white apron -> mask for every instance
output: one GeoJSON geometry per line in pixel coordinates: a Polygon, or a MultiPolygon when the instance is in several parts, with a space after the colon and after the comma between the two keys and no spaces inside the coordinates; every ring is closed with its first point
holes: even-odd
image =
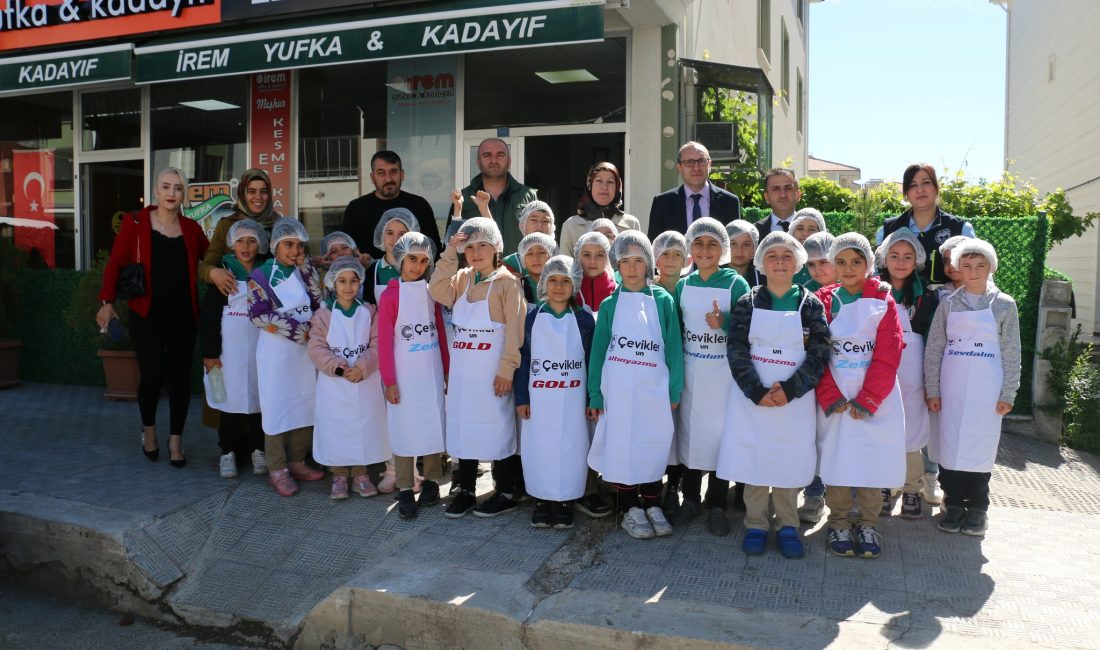
{"type": "MultiPolygon", "coordinates": [[[[391,453],[385,416],[386,409],[382,386],[377,370],[357,383],[348,382],[345,378],[319,373],[317,380],[316,414],[313,441],[313,456],[318,463],[331,467],[362,466],[389,460],[391,453]]],[[[359,305],[350,318],[334,306],[327,336],[328,346],[352,368],[365,352],[369,343],[372,318],[370,312],[365,305],[359,305]]]]}
{"type": "MultiPolygon", "coordinates": [[[[846,411],[828,416],[818,409],[819,475],[827,486],[901,488],[905,477],[905,444],[904,409],[899,387],[895,378],[894,387],[872,417],[857,421],[846,411]]],[[[887,304],[883,299],[859,298],[855,302],[841,306],[840,312],[830,325],[833,351],[830,361],[830,372],[844,398],[850,400],[860,393],[871,360],[878,326],[885,314],[887,304]]]]}
{"type": "Polygon", "coordinates": [[[247,281],[237,281],[237,290],[229,296],[227,305],[223,308],[221,320],[221,332],[222,350],[220,358],[222,364],[221,371],[224,379],[227,398],[224,402],[214,403],[209,400],[212,393],[208,374],[204,373],[204,383],[207,402],[211,408],[227,413],[252,414],[260,412],[260,405],[256,361],[256,351],[260,330],[252,324],[248,316],[247,300],[248,296],[247,281]]]}
{"type": "Polygon", "coordinates": [[[913,332],[907,309],[899,303],[897,308],[905,346],[902,353],[898,370],[898,382],[903,400],[905,412],[906,452],[918,452],[928,444],[931,429],[930,416],[925,398],[923,365],[924,359],[924,341],[921,335],[913,332]]]}
{"type": "MultiPolygon", "coordinates": [[[[306,344],[295,343],[278,334],[261,330],[256,349],[259,394],[263,429],[268,436],[314,425],[316,385],[316,370],[309,357],[306,344]]],[[[308,322],[312,315],[309,295],[299,273],[296,269],[292,276],[272,289],[282,306],[277,311],[301,322],[308,322]]],[[[272,265],[272,277],[277,266],[272,265]]]]}
{"type": "Polygon", "coordinates": [[[520,421],[520,442],[526,491],[536,499],[552,501],[568,501],[584,496],[588,467],[589,436],[585,411],[587,392],[587,372],[583,345],[575,314],[569,313],[559,319],[541,309],[532,325],[529,387],[531,418],[520,421]]]}
{"type": "Polygon", "coordinates": [[[441,354],[439,350],[441,333],[437,331],[433,302],[428,292],[426,280],[399,283],[399,302],[394,335],[394,360],[400,397],[400,403],[386,405],[391,448],[395,455],[409,457],[420,456],[442,452],[445,448],[444,433],[444,380],[441,354]]]}
{"type": "MultiPolygon", "coordinates": [[[[717,464],[717,477],[749,485],[787,488],[802,488],[812,481],[817,466],[815,392],[811,391],[781,407],[765,407],[753,404],[735,382],[729,393],[726,421],[717,464]]],[[[753,366],[765,387],[789,379],[804,362],[806,354],[801,317],[801,308],[810,292],[803,289],[802,302],[796,311],[753,310],[749,339],[753,366]]]]}
{"type": "Polygon", "coordinates": [[[375,305],[379,304],[382,292],[387,288],[389,282],[383,282],[380,278],[379,270],[385,265],[385,269],[391,266],[383,259],[379,259],[377,263],[374,266],[373,278],[375,305]]]}
{"type": "Polygon", "coordinates": [[[644,293],[619,291],[612,326],[611,339],[601,377],[601,390],[604,400],[604,410],[598,421],[588,459],[589,466],[603,475],[605,481],[626,485],[634,485],[658,481],[665,472],[673,440],[674,426],[669,399],[669,370],[664,359],[664,346],[657,308],[651,289],[644,293]]]}
{"type": "MultiPolygon", "coordinates": [[[[1002,417],[995,412],[1003,381],[998,324],[992,311],[992,300],[989,308],[970,312],[948,312],[947,327],[948,342],[944,352],[940,373],[941,405],[938,436],[929,444],[930,457],[944,468],[960,471],[990,472],[994,466],[1001,432],[1002,417]]],[[[958,293],[965,289],[961,288],[947,298],[948,306],[958,293]]]]}
{"type": "Polygon", "coordinates": [[[681,401],[675,419],[677,425],[676,434],[677,462],[691,469],[711,471],[715,469],[725,421],[727,403],[731,387],[734,383],[727,357],[727,336],[725,330],[709,328],[705,316],[713,311],[713,304],[716,299],[720,306],[729,304],[732,283],[728,288],[695,287],[685,284],[681,293],[680,306],[682,314],[684,342],[684,384],[681,401]]]}
{"type": "MultiPolygon", "coordinates": [[[[495,396],[493,387],[505,341],[504,325],[491,320],[488,298],[473,304],[467,299],[468,291],[473,285],[472,273],[466,293],[459,297],[453,308],[454,339],[451,345],[450,372],[446,402],[446,449],[451,456],[461,459],[500,460],[514,455],[517,449],[514,398],[510,393],[504,397],[495,396]]],[[[487,296],[491,294],[493,281],[490,282],[487,296]]]]}

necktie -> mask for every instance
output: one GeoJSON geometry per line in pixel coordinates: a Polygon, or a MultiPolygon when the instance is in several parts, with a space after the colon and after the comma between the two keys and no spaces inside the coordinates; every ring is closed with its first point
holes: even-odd
{"type": "Polygon", "coordinates": [[[789,228],[789,222],[784,220],[780,220],[779,224],[784,232],[788,232],[789,228]]]}
{"type": "Polygon", "coordinates": [[[693,202],[692,213],[692,217],[691,221],[693,222],[702,218],[700,203],[701,198],[701,194],[696,193],[691,195],[691,198],[693,202]]]}

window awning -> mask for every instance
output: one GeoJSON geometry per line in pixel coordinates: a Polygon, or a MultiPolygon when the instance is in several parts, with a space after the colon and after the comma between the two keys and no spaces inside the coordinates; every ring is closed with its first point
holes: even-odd
{"type": "Polygon", "coordinates": [[[0,59],[0,95],[38,89],[57,88],[127,80],[131,77],[132,43],[126,43],[79,50],[71,50],[0,59]]]}
{"type": "Polygon", "coordinates": [[[323,23],[298,25],[265,31],[148,44],[136,48],[136,80],[139,84],[368,61],[595,41],[602,40],[604,35],[604,0],[549,0],[466,7],[445,11],[366,18],[329,19],[323,23]]]}

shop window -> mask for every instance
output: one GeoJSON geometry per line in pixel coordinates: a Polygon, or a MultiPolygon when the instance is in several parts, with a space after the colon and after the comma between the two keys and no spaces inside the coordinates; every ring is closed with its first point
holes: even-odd
{"type": "Polygon", "coordinates": [[[767,62],[771,60],[771,52],[770,48],[771,42],[770,38],[771,34],[770,22],[771,16],[771,4],[770,0],[758,0],[758,47],[767,62]]]}
{"type": "Polygon", "coordinates": [[[141,148],[141,88],[81,94],[82,151],[95,151],[111,149],[141,148]]]}
{"type": "Polygon", "coordinates": [[[781,96],[785,104],[789,107],[790,101],[790,41],[785,22],[781,20],[781,96]]]}
{"type": "Polygon", "coordinates": [[[9,238],[17,245],[30,252],[30,263],[36,267],[75,268],[76,252],[74,220],[73,161],[73,96],[71,91],[0,99],[0,158],[0,237],[9,238]]]}
{"type": "Polygon", "coordinates": [[[562,47],[546,47],[468,54],[465,60],[465,129],[477,129],[546,125],[624,122],[626,110],[626,40],[612,37],[601,42],[572,44],[562,47]]]}

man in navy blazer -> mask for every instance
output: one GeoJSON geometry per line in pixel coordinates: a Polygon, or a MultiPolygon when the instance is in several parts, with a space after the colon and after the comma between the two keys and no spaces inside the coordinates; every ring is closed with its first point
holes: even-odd
{"type": "Polygon", "coordinates": [[[773,212],[768,216],[755,223],[761,242],[771,231],[788,231],[789,223],[795,212],[802,195],[800,190],[798,181],[794,171],[787,168],[773,168],[766,174],[764,182],[765,186],[763,196],[773,212]]]}
{"type": "Polygon", "coordinates": [[[712,184],[708,179],[711,171],[711,160],[707,148],[698,142],[688,141],[678,150],[677,169],[683,181],[681,187],[656,195],[653,200],[649,217],[648,235],[651,240],[664,231],[672,230],[685,234],[689,225],[696,219],[708,216],[716,219],[725,224],[741,217],[740,202],[737,196],[712,184]]]}

